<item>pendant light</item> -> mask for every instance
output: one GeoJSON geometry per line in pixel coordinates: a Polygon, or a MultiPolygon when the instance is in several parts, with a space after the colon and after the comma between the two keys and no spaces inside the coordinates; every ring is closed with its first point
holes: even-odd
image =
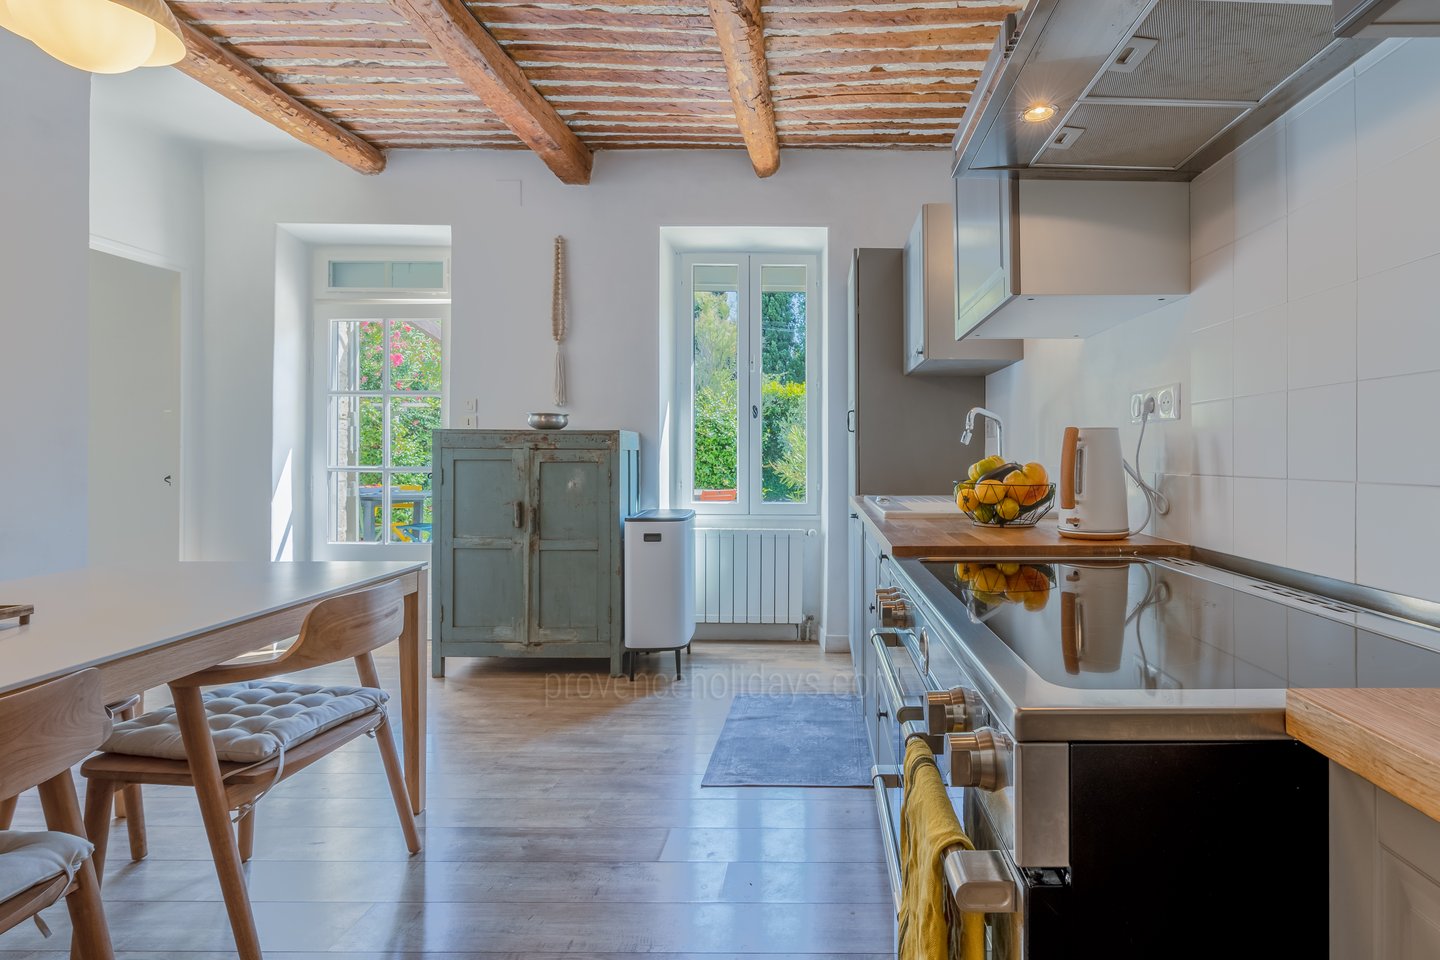
{"type": "Polygon", "coordinates": [[[178,22],[164,0],[0,0],[0,26],[34,43],[51,56],[67,64],[92,73],[123,73],[142,66],[169,66],[186,56],[178,22]]]}

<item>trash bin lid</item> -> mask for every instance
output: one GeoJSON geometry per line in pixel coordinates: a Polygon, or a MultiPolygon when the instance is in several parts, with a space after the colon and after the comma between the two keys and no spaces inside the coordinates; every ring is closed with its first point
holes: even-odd
{"type": "Polygon", "coordinates": [[[666,509],[664,510],[648,510],[627,518],[627,522],[683,522],[695,518],[695,511],[691,509],[666,509]]]}

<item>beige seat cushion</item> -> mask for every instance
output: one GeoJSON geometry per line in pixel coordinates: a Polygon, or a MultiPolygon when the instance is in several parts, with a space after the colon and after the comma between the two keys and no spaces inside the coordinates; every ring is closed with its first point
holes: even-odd
{"type": "MultiPolygon", "coordinates": [[[[219,761],[226,762],[255,763],[274,757],[281,751],[302,742],[351,719],[379,710],[388,701],[388,694],[377,688],[301,684],[265,679],[212,690],[202,695],[219,761]]],[[[187,759],[174,708],[167,707],[115,725],[112,734],[102,747],[104,752],[176,760],[187,759]]]]}
{"type": "Polygon", "coordinates": [[[0,831],[0,902],[5,901],[36,885],[63,875],[72,879],[76,872],[93,851],[93,845],[87,840],[70,834],[56,832],[0,831]]]}

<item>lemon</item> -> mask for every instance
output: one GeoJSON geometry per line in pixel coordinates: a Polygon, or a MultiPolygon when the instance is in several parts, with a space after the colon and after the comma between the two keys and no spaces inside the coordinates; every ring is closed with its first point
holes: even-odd
{"type": "Polygon", "coordinates": [[[996,514],[1002,519],[1008,521],[1016,519],[1019,516],[1021,508],[1019,503],[1011,497],[1006,497],[999,502],[996,506],[996,514]]]}
{"type": "Polygon", "coordinates": [[[1006,462],[1003,458],[997,455],[991,455],[979,461],[980,475],[986,474],[1003,466],[1006,462]]]}
{"type": "Polygon", "coordinates": [[[973,582],[975,591],[992,594],[1002,594],[1006,588],[1006,577],[997,567],[987,567],[980,571],[973,582]]]}
{"type": "Polygon", "coordinates": [[[1014,576],[1020,572],[1020,564],[1011,562],[1013,563],[1004,563],[998,564],[998,569],[1008,578],[1014,576]]]}
{"type": "Polygon", "coordinates": [[[980,503],[991,505],[997,504],[1006,497],[1006,486],[1001,481],[992,479],[980,482],[974,490],[980,503]]]}

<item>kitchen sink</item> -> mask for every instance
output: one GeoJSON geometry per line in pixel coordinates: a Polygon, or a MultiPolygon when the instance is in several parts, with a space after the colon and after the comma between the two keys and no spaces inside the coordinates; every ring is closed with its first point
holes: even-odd
{"type": "Polygon", "coordinates": [[[868,495],[866,499],[883,520],[922,519],[959,519],[965,516],[952,497],[941,495],[917,496],[890,496],[868,495]]]}

